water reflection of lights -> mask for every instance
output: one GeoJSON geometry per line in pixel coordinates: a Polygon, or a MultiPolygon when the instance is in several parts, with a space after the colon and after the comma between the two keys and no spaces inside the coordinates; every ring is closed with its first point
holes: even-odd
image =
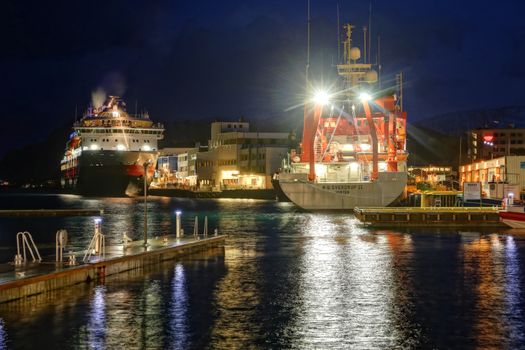
{"type": "MultiPolygon", "coordinates": [[[[383,235],[370,235],[367,230],[362,229],[351,220],[336,224],[333,216],[312,215],[308,220],[303,233],[312,239],[305,241],[300,284],[301,304],[298,308],[295,328],[299,329],[301,337],[299,347],[309,348],[322,347],[390,347],[396,344],[398,334],[394,323],[398,322],[393,315],[392,306],[395,302],[394,280],[391,267],[392,253],[387,244],[389,239],[383,235]],[[341,233],[340,227],[347,228],[341,233]]],[[[410,240],[400,236],[404,244],[410,244],[410,240]]]]}
{"type": "Polygon", "coordinates": [[[218,349],[227,349],[242,348],[242,344],[253,344],[253,340],[260,334],[262,325],[252,322],[257,308],[260,304],[260,284],[264,279],[258,268],[256,251],[249,244],[240,249],[228,247],[225,254],[225,261],[227,269],[227,273],[217,285],[214,297],[218,316],[213,325],[211,335],[213,342],[210,347],[218,349]]]}
{"type": "Polygon", "coordinates": [[[144,284],[145,288],[140,307],[141,307],[140,314],[142,317],[142,334],[141,336],[144,348],[151,349],[158,349],[162,348],[163,337],[161,331],[161,327],[162,321],[160,316],[164,310],[162,303],[163,299],[161,295],[161,288],[159,280],[145,280],[144,284]]]}
{"type": "Polygon", "coordinates": [[[174,272],[174,276],[172,282],[172,296],[170,310],[171,317],[170,322],[171,336],[170,343],[172,343],[173,347],[177,349],[184,349],[188,347],[188,326],[187,322],[188,306],[188,293],[186,285],[186,280],[184,268],[182,264],[178,263],[175,267],[174,272]]]}
{"type": "Polygon", "coordinates": [[[91,306],[88,327],[88,336],[90,348],[95,349],[105,349],[106,333],[106,287],[101,285],[96,287],[95,287],[93,296],[91,300],[91,306]]]}
{"type": "Polygon", "coordinates": [[[510,348],[516,348],[525,344],[525,334],[522,327],[524,321],[523,318],[523,311],[520,302],[522,298],[521,294],[521,282],[520,278],[521,274],[517,248],[513,236],[507,236],[505,243],[505,290],[506,312],[505,322],[507,325],[509,332],[508,339],[511,341],[510,348]]]}
{"type": "Polygon", "coordinates": [[[475,340],[478,346],[498,347],[505,333],[503,321],[502,308],[504,301],[504,274],[503,265],[505,258],[502,252],[498,236],[490,235],[492,236],[480,236],[478,240],[466,241],[463,244],[463,248],[465,273],[472,282],[476,283],[474,291],[476,293],[475,302],[475,318],[473,321],[474,334],[476,335],[475,340]]]}
{"type": "Polygon", "coordinates": [[[3,320],[4,319],[0,318],[0,348],[2,349],[6,349],[7,347],[7,333],[5,329],[5,325],[3,320]]]}

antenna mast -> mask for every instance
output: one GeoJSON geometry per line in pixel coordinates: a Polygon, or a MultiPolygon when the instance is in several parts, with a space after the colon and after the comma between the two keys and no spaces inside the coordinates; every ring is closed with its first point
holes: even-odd
{"type": "Polygon", "coordinates": [[[365,25],[363,28],[364,46],[364,53],[363,57],[365,65],[367,62],[367,39],[368,41],[367,32],[367,28],[365,25]]]}
{"type": "Polygon", "coordinates": [[[340,62],[340,44],[341,40],[340,31],[340,22],[339,5],[339,1],[337,1],[337,41],[337,48],[338,52],[337,61],[338,65],[340,62]]]}
{"type": "MultiPolygon", "coordinates": [[[[371,62],[371,54],[370,56],[371,50],[371,43],[372,25],[371,27],[372,21],[372,1],[370,0],[369,9],[369,16],[368,35],[368,45],[369,49],[368,56],[368,62],[371,62]]],[[[365,60],[366,58],[366,48],[365,50],[365,60]]]]}
{"type": "Polygon", "coordinates": [[[378,35],[377,40],[377,58],[378,76],[379,89],[381,89],[381,71],[380,54],[380,35],[378,35]]]}
{"type": "Polygon", "coordinates": [[[309,80],[309,76],[310,56],[310,39],[311,35],[310,30],[311,21],[310,10],[310,0],[307,0],[307,52],[306,73],[306,87],[308,90],[309,80]]]}

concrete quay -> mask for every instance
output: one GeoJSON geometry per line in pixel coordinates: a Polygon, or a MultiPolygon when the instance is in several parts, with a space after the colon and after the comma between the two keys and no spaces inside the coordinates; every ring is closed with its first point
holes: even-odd
{"type": "Polygon", "coordinates": [[[104,258],[97,256],[91,257],[87,263],[81,262],[85,251],[74,253],[77,259],[77,265],[70,266],[65,263],[57,263],[53,261],[36,263],[28,263],[21,266],[16,266],[11,263],[0,265],[0,303],[6,302],[82,283],[94,281],[105,282],[105,277],[136,269],[140,269],[146,266],[160,263],[167,260],[171,260],[224,246],[225,235],[215,236],[204,236],[199,237],[177,238],[170,236],[148,239],[148,246],[144,247],[142,241],[136,241],[123,245],[107,246],[104,258]]]}

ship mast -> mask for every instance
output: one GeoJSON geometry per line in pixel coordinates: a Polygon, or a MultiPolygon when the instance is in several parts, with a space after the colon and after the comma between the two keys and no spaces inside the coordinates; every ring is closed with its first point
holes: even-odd
{"type": "MultiPolygon", "coordinates": [[[[343,77],[344,91],[345,95],[352,101],[356,101],[359,94],[363,92],[361,89],[362,85],[372,84],[377,82],[377,73],[372,68],[372,63],[358,63],[358,61],[361,57],[361,50],[357,47],[352,47],[352,29],[355,27],[347,23],[344,27],[346,31],[346,38],[344,42],[344,51],[343,55],[344,63],[337,65],[339,76],[343,77]]],[[[371,139],[372,157],[372,165],[371,180],[377,179],[379,171],[378,168],[379,157],[378,150],[378,140],[376,127],[368,100],[370,97],[361,99],[366,118],[371,139]]],[[[365,31],[364,40],[365,48],[367,41],[367,36],[365,31]]],[[[367,62],[366,51],[363,61],[367,62]]],[[[370,28],[368,28],[368,34],[370,34],[370,28]]]]}

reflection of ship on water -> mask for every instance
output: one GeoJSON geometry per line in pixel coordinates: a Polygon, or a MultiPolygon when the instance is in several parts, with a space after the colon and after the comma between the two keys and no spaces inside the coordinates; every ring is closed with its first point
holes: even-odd
{"type": "Polygon", "coordinates": [[[158,154],[157,140],[162,139],[164,129],[161,124],[154,124],[146,113],[139,115],[132,115],[127,113],[125,104],[119,97],[111,96],[102,106],[90,108],[82,119],[74,124],[74,131],[67,142],[65,154],[61,162],[61,188],[73,190],[82,194],[97,195],[134,195],[140,193],[143,187],[144,175],[147,166],[147,183],[151,182],[158,154]]]}
{"type": "Polygon", "coordinates": [[[342,81],[339,93],[317,92],[313,100],[306,103],[304,116],[303,137],[301,147],[301,154],[291,154],[285,170],[278,175],[277,191],[281,191],[293,202],[303,209],[351,209],[356,206],[386,206],[391,204],[403,194],[407,182],[406,163],[406,114],[403,110],[402,97],[402,75],[398,74],[395,88],[374,94],[371,89],[378,80],[378,75],[366,54],[361,61],[361,52],[359,48],[352,46],[352,24],[345,25],[346,35],[343,53],[343,63],[337,65],[338,73],[342,81]]]}

